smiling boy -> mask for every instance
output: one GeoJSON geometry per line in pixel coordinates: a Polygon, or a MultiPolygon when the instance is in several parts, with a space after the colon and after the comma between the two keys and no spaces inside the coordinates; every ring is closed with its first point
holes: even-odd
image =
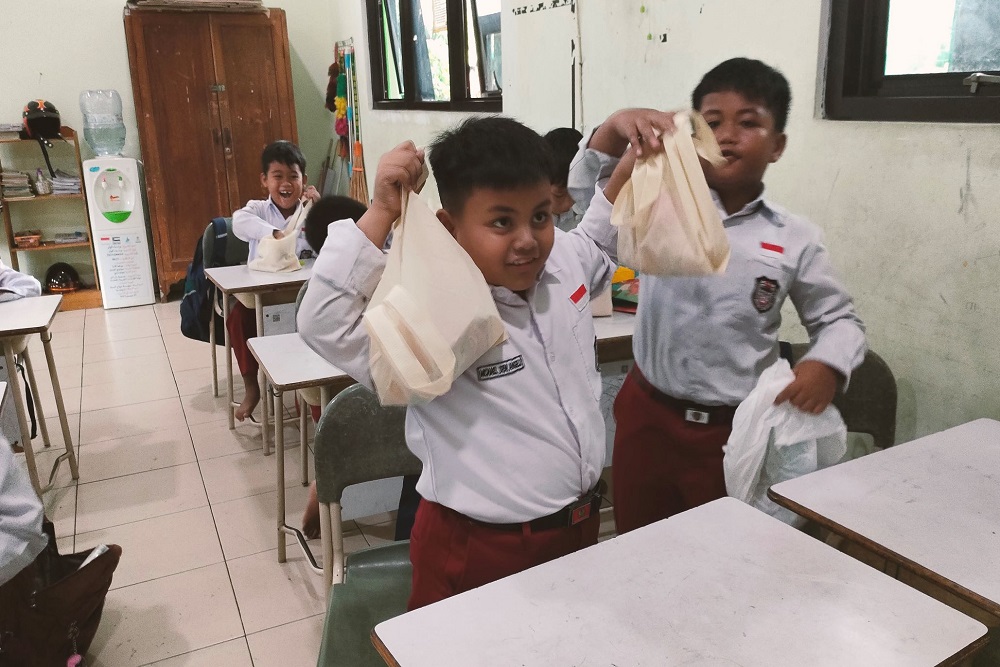
{"type": "MultiPolygon", "coordinates": [[[[852,300],[835,274],[818,228],[764,198],[763,176],[768,166],[780,158],[786,145],[785,127],[790,104],[789,84],[781,73],[756,59],[733,58],[708,71],[694,91],[691,102],[713,129],[727,164],[704,170],[729,238],[732,255],[725,275],[700,278],[642,276],[633,346],[636,363],[615,401],[616,434],[613,457],[614,509],[618,533],[629,531],[726,495],[722,461],[736,406],[747,397],[762,372],[777,360],[782,303],[790,297],[811,340],[811,350],[794,366],[795,380],[776,398],[809,413],[822,412],[864,357],[866,347],[863,324],[855,312],[852,300]]],[[[599,174],[610,171],[629,143],[643,145],[624,131],[643,110],[625,110],[615,114],[595,132],[569,174],[574,197],[587,199],[599,174]]],[[[620,162],[603,193],[613,202],[622,184],[621,172],[631,172],[630,158],[620,162]]]]}
{"type": "MultiPolygon", "coordinates": [[[[413,585],[409,608],[415,608],[476,587],[596,543],[600,523],[598,482],[605,458],[604,425],[598,402],[602,385],[596,368],[594,327],[587,302],[608,285],[615,266],[608,253],[616,253],[617,235],[607,221],[611,204],[594,205],[595,216],[568,234],[553,228],[551,209],[551,154],[541,136],[517,122],[503,117],[472,118],[440,136],[430,148],[430,160],[443,206],[437,216],[482,271],[510,338],[487,352],[456,380],[448,392],[428,403],[408,406],[406,421],[406,444],[424,464],[417,488],[422,498],[411,535],[413,585]]],[[[422,169],[423,153],[407,141],[383,157],[378,166],[372,205],[356,226],[351,220],[333,223],[298,314],[299,331],[311,348],[371,389],[368,338],[360,319],[386,265],[381,247],[400,211],[400,188],[411,189],[422,169]]]]}

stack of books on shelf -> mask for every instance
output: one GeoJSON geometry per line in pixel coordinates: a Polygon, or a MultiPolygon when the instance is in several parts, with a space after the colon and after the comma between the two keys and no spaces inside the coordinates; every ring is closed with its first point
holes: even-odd
{"type": "Polygon", "coordinates": [[[19,138],[19,133],[22,128],[22,123],[0,123],[0,140],[10,140],[19,138]]]}
{"type": "Polygon", "coordinates": [[[21,171],[11,170],[3,170],[0,174],[0,184],[2,188],[3,197],[8,199],[23,198],[33,198],[34,194],[30,186],[30,182],[27,173],[21,171]]]}
{"type": "Polygon", "coordinates": [[[81,181],[79,177],[57,168],[55,177],[51,179],[52,187],[52,194],[80,194],[81,190],[81,181]]]}

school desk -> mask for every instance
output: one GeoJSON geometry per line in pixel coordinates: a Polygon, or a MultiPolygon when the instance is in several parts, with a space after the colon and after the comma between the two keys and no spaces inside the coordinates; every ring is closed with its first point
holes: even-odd
{"type": "MultiPolygon", "coordinates": [[[[272,273],[251,270],[245,265],[209,268],[205,270],[206,277],[222,292],[222,308],[224,320],[228,319],[231,297],[238,294],[248,294],[253,295],[258,336],[263,336],[263,299],[266,294],[296,291],[310,278],[313,260],[309,260],[299,271],[283,273],[272,273]]],[[[235,429],[235,409],[237,405],[234,400],[232,357],[230,335],[226,325],[224,344],[226,360],[229,429],[235,429]]],[[[261,416],[261,425],[267,425],[269,408],[266,400],[264,375],[261,371],[259,378],[262,403],[261,416]]],[[[265,439],[264,446],[265,455],[270,454],[270,446],[265,439]]],[[[216,371],[213,346],[213,379],[216,371]]]]}
{"type": "MultiPolygon", "coordinates": [[[[314,571],[323,574],[300,531],[286,523],[284,456],[284,415],[283,392],[314,387],[320,387],[321,405],[326,406],[335,394],[354,383],[353,379],[309,348],[298,333],[292,333],[251,338],[248,342],[250,349],[272,389],[275,420],[274,440],[277,469],[277,516],[278,562],[283,563],[286,559],[286,547],[284,535],[289,534],[295,537],[314,571]]],[[[306,438],[309,407],[303,404],[300,407],[300,445],[302,484],[308,484],[308,452],[306,438]]],[[[267,442],[268,430],[265,422],[262,436],[267,442]]]]}
{"type": "Polygon", "coordinates": [[[868,665],[913,667],[955,664],[982,647],[986,626],[734,499],[724,498],[482,587],[376,625],[371,639],[390,666],[427,667],[445,664],[491,666],[626,665],[630,667],[684,665],[766,665],[773,667],[868,665]]]}
{"type": "Polygon", "coordinates": [[[28,473],[33,486],[39,495],[51,488],[61,463],[67,459],[73,480],[79,479],[78,466],[69,428],[62,394],[51,346],[51,335],[48,331],[62,301],[62,295],[45,295],[37,297],[31,297],[0,303],[0,344],[2,344],[12,397],[16,405],[19,425],[24,441],[20,443],[24,450],[28,473]],[[50,473],[48,483],[43,487],[39,480],[26,412],[26,406],[20,381],[16,379],[15,354],[20,354],[23,359],[29,385],[33,395],[37,421],[46,449],[51,446],[47,427],[28,349],[23,337],[38,333],[42,342],[63,437],[65,450],[56,460],[50,473]]]}
{"type": "Polygon", "coordinates": [[[1000,615],[1000,421],[981,419],[772,486],[768,494],[775,502],[880,555],[888,561],[934,583],[994,616],[1000,615]]]}

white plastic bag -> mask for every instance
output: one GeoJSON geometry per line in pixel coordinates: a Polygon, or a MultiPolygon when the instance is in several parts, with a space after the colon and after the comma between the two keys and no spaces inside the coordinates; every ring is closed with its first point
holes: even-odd
{"type": "Polygon", "coordinates": [[[297,271],[302,268],[296,251],[299,232],[312,203],[308,200],[304,205],[299,207],[298,211],[288,219],[281,239],[266,237],[260,240],[258,244],[256,257],[248,263],[248,268],[253,270],[276,273],[297,271]]]}
{"type": "Polygon", "coordinates": [[[428,401],[447,392],[454,381],[488,350],[507,338],[507,333],[493,300],[492,293],[480,270],[418,195],[404,191],[401,218],[394,226],[392,243],[384,272],[364,315],[364,322],[370,337],[370,368],[377,392],[382,405],[399,405],[428,401]]]}
{"type": "Polygon", "coordinates": [[[688,111],[675,114],[676,133],[660,137],[665,150],[637,160],[630,179],[623,187],[613,207],[612,224],[619,227],[618,248],[620,263],[642,273],[677,276],[698,276],[724,273],[730,256],[730,246],[720,215],[712,198],[698,156],[715,165],[725,164],[725,160],[711,130],[699,113],[688,111]]]}
{"type": "Polygon", "coordinates": [[[767,497],[767,489],[776,483],[803,475],[839,462],[846,452],[846,427],[837,409],[830,404],[819,416],[803,412],[787,402],[777,406],[773,404],[776,397],[795,377],[787,361],[780,359],[763,372],[755,388],[736,410],[732,432],[726,446],[723,464],[728,495],[743,501],[790,525],[801,526],[806,520],[789,510],[780,507],[767,497]]]}

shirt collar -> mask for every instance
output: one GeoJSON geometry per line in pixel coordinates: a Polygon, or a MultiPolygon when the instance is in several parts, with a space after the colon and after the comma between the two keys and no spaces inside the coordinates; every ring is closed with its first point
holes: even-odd
{"type": "MultiPolygon", "coordinates": [[[[284,215],[280,208],[273,202],[273,201],[269,194],[267,199],[269,208],[275,213],[280,216],[284,219],[284,215]]],[[[294,215],[302,205],[301,201],[297,203],[295,210],[293,210],[292,215],[294,215]]]]}
{"type": "Polygon", "coordinates": [[[560,267],[554,264],[550,255],[535,284],[527,293],[527,300],[505,287],[501,286],[490,285],[491,292],[495,300],[510,306],[526,306],[532,299],[537,290],[539,285],[543,283],[557,282],[555,275],[560,271],[560,267]]]}
{"type": "Polygon", "coordinates": [[[755,199],[748,203],[740,210],[730,215],[725,209],[717,192],[713,189],[710,190],[713,199],[724,222],[734,221],[736,218],[740,218],[757,213],[764,208],[773,213],[774,209],[764,197],[766,186],[755,199]]]}

